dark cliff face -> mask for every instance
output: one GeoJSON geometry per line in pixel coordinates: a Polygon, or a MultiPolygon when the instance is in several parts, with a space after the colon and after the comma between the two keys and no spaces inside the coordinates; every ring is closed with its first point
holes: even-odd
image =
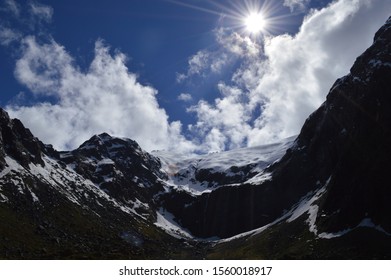
{"type": "Polygon", "coordinates": [[[6,154],[13,157],[14,159],[18,161],[21,165],[26,167],[31,162],[39,164],[44,165],[41,157],[42,149],[44,149],[44,145],[35,137],[32,134],[29,130],[25,128],[21,122],[17,119],[11,120],[8,115],[4,110],[0,108],[0,169],[4,168],[5,164],[4,158],[6,154]]]}
{"type": "Polygon", "coordinates": [[[324,218],[319,217],[318,224],[320,228],[332,232],[355,227],[363,218],[368,217],[372,219],[374,223],[389,231],[391,230],[391,190],[389,180],[389,173],[391,169],[391,82],[391,17],[387,22],[376,34],[374,44],[357,59],[349,75],[336,82],[331,91],[324,106],[314,115],[315,121],[310,120],[302,129],[307,133],[299,138],[300,143],[309,143],[308,154],[316,156],[322,153],[318,146],[329,146],[327,151],[331,170],[327,196],[320,206],[324,218]],[[311,131],[320,130],[318,134],[311,136],[311,131]],[[312,142],[320,144],[311,146],[312,142]]]}
{"type": "Polygon", "coordinates": [[[179,195],[171,194],[166,198],[166,207],[174,212],[183,225],[191,230],[194,234],[205,237],[215,236],[226,237],[271,223],[292,207],[306,194],[327,184],[327,192],[319,203],[317,225],[320,231],[333,232],[355,227],[366,217],[370,217],[375,223],[391,231],[391,192],[389,175],[391,165],[391,19],[376,33],[373,45],[358,58],[351,69],[350,74],[336,81],[327,97],[326,102],[307,119],[294,145],[279,162],[268,168],[272,174],[272,179],[258,186],[244,185],[237,187],[224,187],[195,199],[191,199],[183,193],[179,195]],[[181,200],[188,202],[187,207],[182,206],[181,200]]]}

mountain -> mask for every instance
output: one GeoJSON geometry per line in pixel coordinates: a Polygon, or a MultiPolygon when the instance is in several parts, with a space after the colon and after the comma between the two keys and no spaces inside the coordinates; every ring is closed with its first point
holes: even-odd
{"type": "Polygon", "coordinates": [[[373,45],[357,59],[348,75],[336,81],[322,106],[307,119],[299,135],[274,144],[210,154],[189,156],[167,151],[146,152],[133,140],[114,137],[105,133],[94,136],[73,151],[58,151],[40,141],[18,119],[11,119],[5,111],[0,110],[0,258],[19,259],[25,258],[36,259],[85,258],[89,259],[202,258],[296,258],[322,259],[339,258],[349,259],[386,258],[391,257],[391,192],[388,173],[391,168],[391,83],[391,17],[376,34],[373,45]]]}
{"type": "Polygon", "coordinates": [[[51,146],[45,145],[36,138],[17,120],[11,120],[5,111],[0,110],[0,160],[1,164],[0,179],[0,215],[2,223],[0,227],[0,258],[104,258],[167,258],[184,257],[191,252],[191,257],[196,257],[194,247],[190,244],[183,246],[183,241],[173,237],[154,224],[157,220],[156,208],[152,202],[154,194],[163,190],[160,182],[163,175],[159,170],[160,161],[146,153],[133,140],[113,138],[106,134],[96,135],[72,152],[57,152],[51,146]]]}

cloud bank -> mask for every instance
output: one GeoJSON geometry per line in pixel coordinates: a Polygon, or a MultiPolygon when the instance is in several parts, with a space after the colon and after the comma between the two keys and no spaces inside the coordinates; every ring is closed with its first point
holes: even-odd
{"type": "Polygon", "coordinates": [[[176,148],[184,151],[195,148],[181,134],[181,122],[169,122],[167,114],[158,104],[156,98],[157,90],[151,87],[140,84],[137,80],[137,76],[129,71],[126,66],[126,56],[118,51],[112,56],[108,47],[99,39],[95,45],[95,56],[88,69],[84,72],[75,66],[72,58],[63,47],[54,41],[44,44],[40,44],[35,37],[26,37],[23,41],[23,53],[16,64],[15,75],[19,82],[23,84],[28,88],[38,97],[42,96],[53,98],[53,103],[43,102],[30,106],[11,105],[7,109],[13,117],[19,118],[40,138],[60,149],[67,149],[74,148],[93,135],[98,133],[107,132],[113,135],[129,137],[137,141],[147,150],[176,148]]]}

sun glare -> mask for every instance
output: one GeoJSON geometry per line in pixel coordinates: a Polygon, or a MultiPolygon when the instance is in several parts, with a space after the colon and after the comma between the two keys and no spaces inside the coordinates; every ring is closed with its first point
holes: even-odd
{"type": "Polygon", "coordinates": [[[257,34],[263,31],[265,31],[264,30],[266,26],[266,21],[262,13],[252,13],[246,17],[244,21],[246,28],[249,32],[253,34],[257,34]]]}
{"type": "Polygon", "coordinates": [[[219,27],[230,29],[246,37],[251,37],[252,40],[257,40],[266,36],[272,35],[280,32],[281,28],[284,24],[284,20],[287,16],[281,14],[280,6],[276,3],[280,1],[268,0],[250,0],[236,1],[232,0],[228,1],[199,1],[199,5],[190,4],[186,1],[174,0],[166,0],[168,1],[188,8],[219,16],[219,27]],[[201,2],[207,2],[209,5],[201,5],[201,2]]]}

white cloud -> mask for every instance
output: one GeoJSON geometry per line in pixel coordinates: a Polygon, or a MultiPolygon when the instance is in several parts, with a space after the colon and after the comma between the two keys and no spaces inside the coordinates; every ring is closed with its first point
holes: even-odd
{"type": "Polygon", "coordinates": [[[177,82],[181,82],[194,76],[202,77],[203,78],[208,76],[208,74],[221,74],[226,66],[231,65],[239,59],[252,59],[260,54],[260,46],[254,42],[248,37],[244,37],[236,32],[231,32],[227,29],[223,28],[219,28],[214,31],[217,44],[216,49],[212,50],[202,50],[191,56],[188,62],[188,68],[187,73],[181,73],[177,74],[177,82]]]}
{"type": "MultiPolygon", "coordinates": [[[[263,47],[264,54],[248,58],[244,57],[244,61],[233,76],[231,85],[220,84],[221,97],[210,103],[203,100],[188,110],[197,114],[198,122],[190,127],[191,131],[210,141],[216,139],[216,147],[221,147],[223,141],[226,149],[246,144],[252,146],[272,142],[298,133],[305,120],[324,100],[329,90],[336,79],[348,73],[356,57],[371,45],[375,32],[387,19],[391,11],[391,2],[387,0],[339,0],[320,10],[313,10],[304,20],[299,32],[295,36],[283,35],[266,38],[263,47]]],[[[239,38],[233,41],[233,48],[237,50],[235,42],[246,40],[239,38]]],[[[212,148],[211,142],[205,145],[212,148]]],[[[227,45],[227,50],[232,47],[227,45]]]]}
{"type": "Polygon", "coordinates": [[[3,5],[0,6],[0,12],[1,12],[8,16],[1,15],[2,19],[0,21],[0,43],[1,45],[6,47],[22,38],[22,37],[21,33],[17,30],[13,28],[9,28],[10,24],[9,19],[6,18],[10,15],[19,18],[20,14],[20,7],[18,3],[13,0],[5,0],[3,5]]]}
{"type": "Polygon", "coordinates": [[[191,95],[192,94],[186,93],[181,93],[178,97],[177,99],[181,101],[188,102],[192,100],[193,99],[191,95]]]}
{"type": "Polygon", "coordinates": [[[0,21],[0,42],[3,46],[7,46],[13,42],[20,42],[23,37],[34,32],[40,37],[51,36],[46,31],[46,25],[51,22],[53,15],[53,9],[52,7],[33,0],[26,1],[4,0],[4,4],[0,6],[0,11],[3,15],[0,21]]]}
{"type": "Polygon", "coordinates": [[[204,148],[207,151],[211,149],[214,150],[212,151],[236,148],[243,146],[246,137],[246,133],[251,129],[248,123],[250,116],[246,107],[247,105],[242,102],[243,92],[238,88],[230,87],[222,83],[217,86],[223,96],[222,98],[216,98],[213,106],[202,99],[197,105],[193,106],[188,109],[189,112],[195,112],[198,120],[196,124],[191,126],[190,130],[205,139],[204,148]],[[214,144],[210,142],[214,139],[218,139],[218,143],[214,144]],[[228,147],[225,147],[226,143],[230,143],[228,147]]]}
{"type": "Polygon", "coordinates": [[[283,5],[290,8],[291,12],[296,11],[304,11],[308,6],[311,0],[284,0],[284,1],[283,5]]]}
{"type": "Polygon", "coordinates": [[[177,75],[177,82],[181,82],[191,76],[196,75],[200,75],[209,67],[210,61],[210,54],[206,51],[201,50],[203,51],[200,51],[196,54],[191,57],[188,62],[189,67],[188,68],[187,74],[183,74],[183,73],[177,75]]]}
{"type": "Polygon", "coordinates": [[[30,2],[30,9],[31,13],[39,19],[48,22],[50,22],[52,18],[53,14],[53,8],[47,5],[42,4],[37,2],[30,2]]]}
{"type": "Polygon", "coordinates": [[[21,38],[21,34],[18,32],[6,27],[0,26],[0,44],[4,46],[7,46],[14,42],[19,40],[21,38]]]}
{"type": "Polygon", "coordinates": [[[216,128],[212,128],[206,136],[204,140],[204,146],[207,151],[212,152],[218,152],[223,151],[225,150],[225,146],[226,138],[220,130],[216,128]]]}
{"type": "Polygon", "coordinates": [[[260,54],[260,46],[255,42],[247,36],[243,36],[236,32],[231,33],[229,29],[220,28],[215,32],[217,44],[222,48],[218,51],[227,52],[231,55],[236,55],[239,57],[251,57],[256,56],[260,54]]]}
{"type": "Polygon", "coordinates": [[[111,56],[109,48],[100,41],[96,41],[95,56],[88,69],[84,72],[79,69],[70,55],[62,46],[53,41],[46,44],[41,44],[33,37],[26,37],[24,41],[23,55],[16,63],[15,74],[18,80],[38,96],[49,96],[55,99],[54,103],[44,102],[29,106],[12,105],[7,108],[11,116],[19,118],[43,141],[53,144],[56,148],[65,149],[75,148],[94,134],[106,132],[116,136],[124,136],[135,140],[146,150],[175,148],[180,151],[186,151],[194,148],[193,144],[185,139],[181,134],[181,122],[169,122],[167,114],[158,104],[156,98],[157,91],[153,88],[139,83],[135,74],[129,72],[126,66],[126,58],[124,54],[118,52],[111,56]]]}
{"type": "Polygon", "coordinates": [[[229,58],[227,54],[226,53],[222,53],[221,55],[216,57],[212,60],[210,65],[210,69],[212,73],[221,73],[223,70],[225,66],[229,60],[229,58]]]}

